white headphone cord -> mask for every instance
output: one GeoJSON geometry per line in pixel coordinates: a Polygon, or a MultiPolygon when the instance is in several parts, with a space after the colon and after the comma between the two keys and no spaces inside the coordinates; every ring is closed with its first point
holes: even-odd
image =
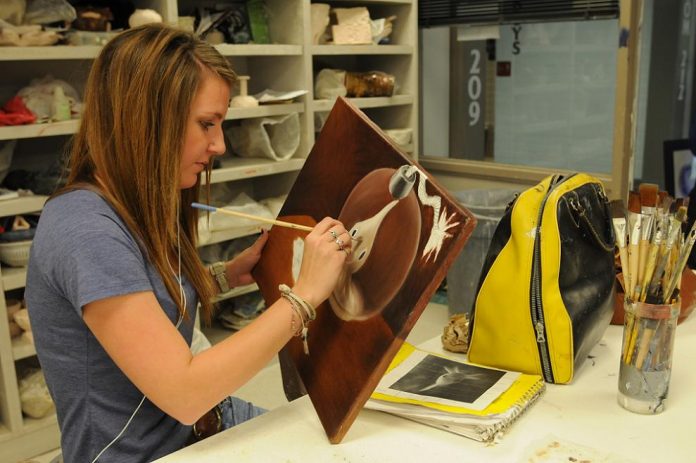
{"type": "MultiPolygon", "coordinates": [[[[147,396],[143,395],[139,403],[117,436],[102,449],[92,461],[91,463],[95,463],[108,448],[109,448],[121,437],[128,427],[143,404],[147,396]]],[[[177,237],[178,259],[178,281],[180,293],[180,301],[182,301],[184,313],[186,310],[186,304],[187,304],[185,291],[183,287],[181,268],[180,236],[180,230],[178,218],[178,213],[177,215],[177,237]]],[[[177,330],[183,319],[183,313],[180,313],[176,326],[177,330]]],[[[167,262],[172,272],[176,277],[177,275],[167,258],[167,262]]]]}
{"type": "Polygon", "coordinates": [[[129,425],[144,402],[146,397],[144,394],[140,402],[133,412],[132,414],[122,429],[119,433],[110,443],[106,445],[92,461],[92,463],[95,463],[105,451],[119,439],[126,430],[129,425]]]}

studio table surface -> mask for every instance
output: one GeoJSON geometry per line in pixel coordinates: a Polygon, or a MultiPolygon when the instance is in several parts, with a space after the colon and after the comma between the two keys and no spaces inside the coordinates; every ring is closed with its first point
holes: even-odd
{"type": "MultiPolygon", "coordinates": [[[[341,443],[336,445],[330,444],[308,397],[303,397],[271,411],[264,415],[158,460],[163,463],[184,462],[396,462],[555,462],[543,452],[549,442],[559,441],[564,448],[577,448],[598,458],[591,461],[632,462],[696,462],[696,437],[694,421],[696,414],[696,317],[691,316],[678,326],[669,396],[664,413],[656,415],[638,415],[625,410],[616,402],[622,326],[609,326],[603,338],[577,373],[572,385],[548,385],[545,393],[508,431],[498,443],[489,445],[385,413],[363,409],[341,443]]],[[[435,352],[442,352],[439,338],[433,338],[418,347],[435,352]]]]}

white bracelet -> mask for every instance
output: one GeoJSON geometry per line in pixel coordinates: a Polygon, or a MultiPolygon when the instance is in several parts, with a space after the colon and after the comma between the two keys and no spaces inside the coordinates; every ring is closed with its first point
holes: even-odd
{"type": "Polygon", "coordinates": [[[312,321],[316,318],[316,311],[314,307],[309,303],[305,300],[293,292],[291,288],[284,284],[279,285],[279,289],[282,295],[287,298],[295,302],[301,310],[303,314],[302,319],[307,322],[312,321]]]}
{"type": "Polygon", "coordinates": [[[298,316],[302,326],[301,330],[295,331],[294,322],[294,317],[291,322],[291,328],[295,334],[295,336],[301,336],[305,354],[308,355],[309,353],[307,338],[308,334],[308,323],[316,318],[316,312],[314,307],[302,298],[292,292],[291,288],[284,284],[280,284],[279,288],[282,297],[289,301],[292,309],[298,316]]]}

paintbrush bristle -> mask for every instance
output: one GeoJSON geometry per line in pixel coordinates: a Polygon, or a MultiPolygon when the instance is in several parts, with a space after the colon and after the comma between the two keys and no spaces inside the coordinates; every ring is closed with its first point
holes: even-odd
{"type": "Polygon", "coordinates": [[[669,212],[671,207],[673,203],[673,198],[667,194],[665,191],[665,195],[660,197],[660,202],[658,205],[659,208],[666,213],[669,212]]]}
{"type": "Polygon", "coordinates": [[[641,209],[641,201],[638,192],[630,191],[628,201],[628,211],[635,213],[640,213],[641,209]]]}
{"type": "Polygon", "coordinates": [[[675,215],[676,220],[677,220],[682,223],[685,223],[687,219],[687,207],[682,205],[683,206],[678,207],[677,211],[675,215]]]}
{"type": "Polygon", "coordinates": [[[610,206],[612,217],[613,219],[620,218],[625,218],[626,213],[623,201],[619,199],[610,201],[610,206]]]}
{"type": "Polygon", "coordinates": [[[643,183],[639,185],[639,195],[642,208],[643,207],[648,207],[652,208],[656,207],[658,199],[659,186],[657,184],[647,183],[643,183]]]}
{"type": "Polygon", "coordinates": [[[661,190],[659,190],[658,193],[658,207],[663,204],[665,198],[669,195],[667,191],[661,190]]]}

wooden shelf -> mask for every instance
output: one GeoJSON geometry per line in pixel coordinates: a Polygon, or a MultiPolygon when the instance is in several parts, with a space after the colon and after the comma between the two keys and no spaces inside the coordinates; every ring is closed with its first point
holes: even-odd
{"type": "Polygon", "coordinates": [[[267,228],[270,226],[257,224],[240,227],[236,227],[228,229],[210,232],[210,236],[207,240],[198,242],[198,246],[200,247],[218,243],[234,239],[253,235],[259,233],[260,228],[263,227],[267,228]]]}
{"type": "MultiPolygon", "coordinates": [[[[102,46],[80,46],[58,45],[56,46],[24,47],[0,47],[0,61],[58,60],[82,59],[87,60],[96,58],[101,50],[102,46]]],[[[219,44],[214,46],[223,56],[302,56],[302,45],[276,44],[219,44]]]]}
{"type": "Polygon", "coordinates": [[[0,201],[0,217],[25,214],[33,212],[37,212],[41,210],[48,197],[43,195],[33,195],[10,199],[0,201]]]}
{"type": "Polygon", "coordinates": [[[409,55],[413,54],[413,47],[409,45],[313,45],[310,49],[311,53],[316,56],[329,55],[409,55]]]}
{"type": "Polygon", "coordinates": [[[79,120],[74,119],[72,120],[59,122],[39,124],[34,124],[11,126],[0,127],[0,140],[5,140],[29,138],[47,137],[51,136],[68,135],[76,133],[79,126],[79,120]]]}
{"type": "Polygon", "coordinates": [[[377,4],[394,5],[410,5],[414,2],[410,0],[331,0],[331,3],[340,4],[344,4],[367,5],[377,4]]]}
{"type": "Polygon", "coordinates": [[[243,286],[234,288],[227,292],[222,294],[217,295],[214,299],[215,303],[236,297],[256,291],[259,289],[257,284],[253,283],[248,285],[243,286]]]}
{"type": "Polygon", "coordinates": [[[27,271],[27,267],[11,267],[3,265],[1,269],[2,279],[2,290],[7,291],[24,287],[26,283],[27,271]]]}
{"type": "Polygon", "coordinates": [[[4,455],[2,461],[7,462],[23,461],[27,458],[34,455],[41,454],[60,447],[60,433],[57,423],[57,418],[55,413],[47,417],[40,419],[24,418],[21,428],[12,433],[4,433],[0,432],[0,447],[4,455]]]}
{"type": "Polygon", "coordinates": [[[8,46],[4,47],[0,47],[0,61],[59,60],[81,59],[86,60],[95,58],[101,50],[102,46],[83,46],[58,45],[54,46],[44,46],[14,47],[8,46]]]}
{"type": "Polygon", "coordinates": [[[12,339],[12,351],[14,360],[18,360],[36,355],[36,350],[34,344],[21,336],[12,339]]]}
{"type": "Polygon", "coordinates": [[[230,120],[245,119],[281,115],[285,115],[293,113],[304,113],[304,103],[281,103],[283,104],[261,105],[257,107],[249,108],[229,108],[226,115],[226,120],[230,120]]]}
{"type": "MultiPolygon", "coordinates": [[[[395,95],[391,97],[380,97],[358,98],[349,98],[348,100],[353,104],[359,108],[371,108],[395,106],[412,104],[414,100],[412,95],[395,95]]],[[[314,111],[330,111],[334,104],[334,100],[314,100],[312,103],[314,111]]]]}
{"type": "Polygon", "coordinates": [[[24,418],[24,428],[25,432],[32,432],[36,430],[48,427],[57,424],[57,417],[55,413],[51,415],[40,419],[31,418],[27,417],[24,418]]]}
{"type": "Polygon", "coordinates": [[[286,161],[275,161],[270,159],[256,158],[235,158],[223,161],[222,167],[212,171],[210,183],[218,183],[269,175],[300,170],[305,162],[305,158],[292,158],[286,161]]]}
{"type": "Polygon", "coordinates": [[[301,45],[269,44],[219,44],[214,46],[223,56],[298,56],[302,55],[303,50],[301,45]]]}
{"type": "MultiPolygon", "coordinates": [[[[71,135],[77,132],[80,122],[77,118],[72,120],[52,123],[11,126],[0,127],[0,140],[5,140],[44,137],[66,135],[71,135]]],[[[229,108],[226,116],[226,120],[253,118],[304,112],[304,104],[300,103],[292,103],[288,104],[261,105],[255,108],[229,108]]]]}

